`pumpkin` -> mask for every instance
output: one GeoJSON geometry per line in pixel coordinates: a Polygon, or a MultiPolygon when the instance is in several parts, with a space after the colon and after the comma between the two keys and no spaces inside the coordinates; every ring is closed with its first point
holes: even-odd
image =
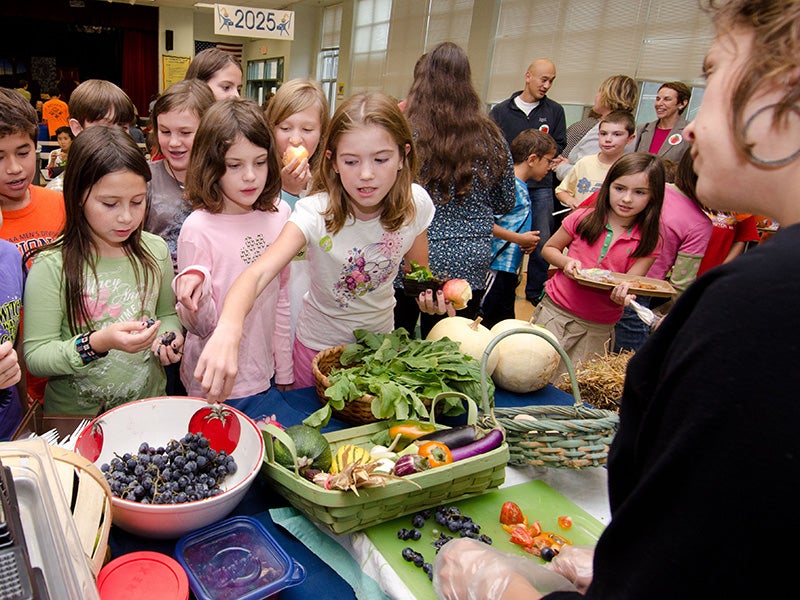
{"type": "MultiPolygon", "coordinates": [[[[304,425],[296,425],[288,428],[283,432],[294,442],[297,456],[298,466],[301,473],[308,469],[318,469],[325,472],[331,467],[332,455],[328,440],[315,428],[304,425]]],[[[276,462],[290,469],[294,468],[293,459],[289,449],[277,439],[274,442],[274,454],[276,462]]]]}
{"type": "MultiPolygon", "coordinates": [[[[518,393],[526,393],[538,390],[547,385],[557,370],[560,360],[560,356],[555,348],[547,341],[537,336],[523,333],[508,336],[497,343],[493,352],[498,354],[497,366],[492,374],[492,379],[499,388],[518,393]]],[[[533,328],[557,342],[557,337],[543,327],[519,319],[506,319],[495,324],[490,331],[492,339],[505,331],[516,328],[533,328]]]]}
{"type": "MultiPolygon", "coordinates": [[[[493,338],[488,328],[480,324],[482,317],[474,320],[458,316],[444,318],[436,323],[426,337],[427,340],[435,341],[440,339],[447,338],[460,344],[460,351],[464,354],[470,356],[482,362],[484,351],[493,338]]],[[[487,374],[492,374],[498,361],[498,353],[494,350],[490,355],[487,362],[487,374]]]]}

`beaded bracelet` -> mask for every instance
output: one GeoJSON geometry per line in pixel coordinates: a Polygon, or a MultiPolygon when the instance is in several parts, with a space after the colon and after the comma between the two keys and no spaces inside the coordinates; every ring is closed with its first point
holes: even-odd
{"type": "Polygon", "coordinates": [[[76,349],[80,356],[84,364],[88,364],[91,362],[107,355],[108,351],[99,353],[94,350],[91,346],[89,339],[94,330],[80,335],[75,342],[76,349]]]}

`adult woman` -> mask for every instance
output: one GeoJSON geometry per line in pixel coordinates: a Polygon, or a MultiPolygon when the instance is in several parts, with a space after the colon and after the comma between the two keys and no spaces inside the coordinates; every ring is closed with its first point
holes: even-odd
{"type": "MultiPolygon", "coordinates": [[[[491,260],[494,215],[507,213],[515,205],[515,188],[513,166],[509,149],[499,128],[487,115],[472,84],[470,64],[466,52],[456,44],[445,42],[433,48],[419,66],[419,73],[412,84],[405,113],[414,134],[421,165],[418,181],[428,191],[436,205],[435,215],[428,229],[429,265],[434,273],[467,280],[473,289],[472,301],[459,313],[470,318],[477,316],[491,260]]],[[[413,331],[419,312],[416,300],[406,297],[400,289],[396,294],[395,325],[413,331]]],[[[440,316],[422,313],[421,332],[424,337],[440,316]]]]}
{"type": "Polygon", "coordinates": [[[666,82],[660,87],[656,96],[654,105],[658,120],[640,125],[637,129],[635,147],[636,151],[648,152],[678,163],[681,157],[689,148],[689,144],[684,135],[684,129],[688,123],[682,116],[689,102],[691,95],[691,89],[685,84],[681,82],[666,82]]]}
{"type": "Polygon", "coordinates": [[[559,164],[556,168],[556,174],[559,179],[563,180],[577,161],[585,156],[598,153],[600,149],[599,142],[599,119],[615,110],[625,110],[631,112],[635,110],[638,98],[638,84],[630,77],[622,74],[609,77],[602,82],[595,97],[591,112],[587,117],[567,127],[567,144],[558,160],[559,164]]]}
{"type": "MultiPolygon", "coordinates": [[[[800,203],[797,192],[800,181],[800,121],[798,117],[800,58],[800,0],[709,0],[717,35],[705,62],[707,85],[702,107],[685,132],[692,145],[700,201],[718,210],[764,214],[781,222],[781,230],[766,243],[698,279],[678,300],[674,308],[629,364],[621,406],[620,426],[607,463],[612,518],[594,550],[593,577],[585,595],[562,593],[551,598],[625,598],[785,597],[785,574],[795,571],[795,552],[770,552],[759,569],[748,550],[759,543],[760,527],[750,525],[744,541],[740,523],[763,523],[766,515],[779,515],[782,530],[800,531],[793,490],[800,475],[794,422],[800,413],[795,394],[800,381],[794,352],[800,320],[795,301],[800,293],[800,203]],[[702,541],[687,552],[687,540],[702,541]],[[752,193],[767,188],[770,194],[752,193]]],[[[494,571],[494,598],[539,598],[534,571],[500,571],[484,555],[465,558],[461,540],[440,550],[433,579],[441,598],[461,598],[458,581],[473,590],[482,586],[478,564],[494,571]],[[518,596],[504,582],[528,589],[526,596],[518,596]]]]}

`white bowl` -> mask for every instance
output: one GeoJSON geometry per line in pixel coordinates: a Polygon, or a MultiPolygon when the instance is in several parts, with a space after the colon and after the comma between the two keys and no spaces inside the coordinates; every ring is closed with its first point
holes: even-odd
{"type": "MultiPolygon", "coordinates": [[[[223,406],[239,419],[241,437],[231,453],[238,468],[220,485],[224,492],[211,498],[180,504],[146,504],[112,497],[112,518],[114,524],[132,533],[149,538],[175,538],[224,518],[237,506],[259,472],[264,456],[264,441],[260,431],[252,420],[240,411],[228,406],[223,406]]],[[[179,440],[187,433],[190,419],[197,411],[209,405],[204,399],[189,397],[158,397],[127,403],[99,415],[79,434],[75,451],[93,462],[99,468],[104,463],[110,463],[115,454],[121,456],[125,453],[136,454],[140,445],[145,442],[154,447],[165,446],[171,439],[179,440]]]]}

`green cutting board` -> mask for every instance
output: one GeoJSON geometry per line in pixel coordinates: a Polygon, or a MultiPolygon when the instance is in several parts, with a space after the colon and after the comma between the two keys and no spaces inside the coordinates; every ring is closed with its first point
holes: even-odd
{"type": "MultiPolygon", "coordinates": [[[[500,509],[505,501],[515,501],[531,522],[538,520],[544,530],[558,533],[577,545],[595,544],[605,526],[575,504],[541,481],[533,481],[525,483],[491,491],[478,496],[446,505],[459,507],[462,513],[469,516],[481,526],[481,532],[492,538],[494,548],[527,557],[540,564],[545,564],[542,560],[531,555],[509,541],[509,535],[499,522],[500,509]],[[557,518],[562,515],[571,516],[574,525],[568,530],[561,530],[557,524],[557,518]]],[[[366,534],[418,600],[436,600],[430,581],[421,568],[416,567],[401,557],[402,548],[410,547],[422,554],[427,562],[434,563],[435,549],[430,543],[439,536],[431,532],[444,529],[431,518],[427,521],[420,540],[400,540],[397,536],[397,531],[402,528],[412,529],[412,514],[365,529],[366,534]]]]}

